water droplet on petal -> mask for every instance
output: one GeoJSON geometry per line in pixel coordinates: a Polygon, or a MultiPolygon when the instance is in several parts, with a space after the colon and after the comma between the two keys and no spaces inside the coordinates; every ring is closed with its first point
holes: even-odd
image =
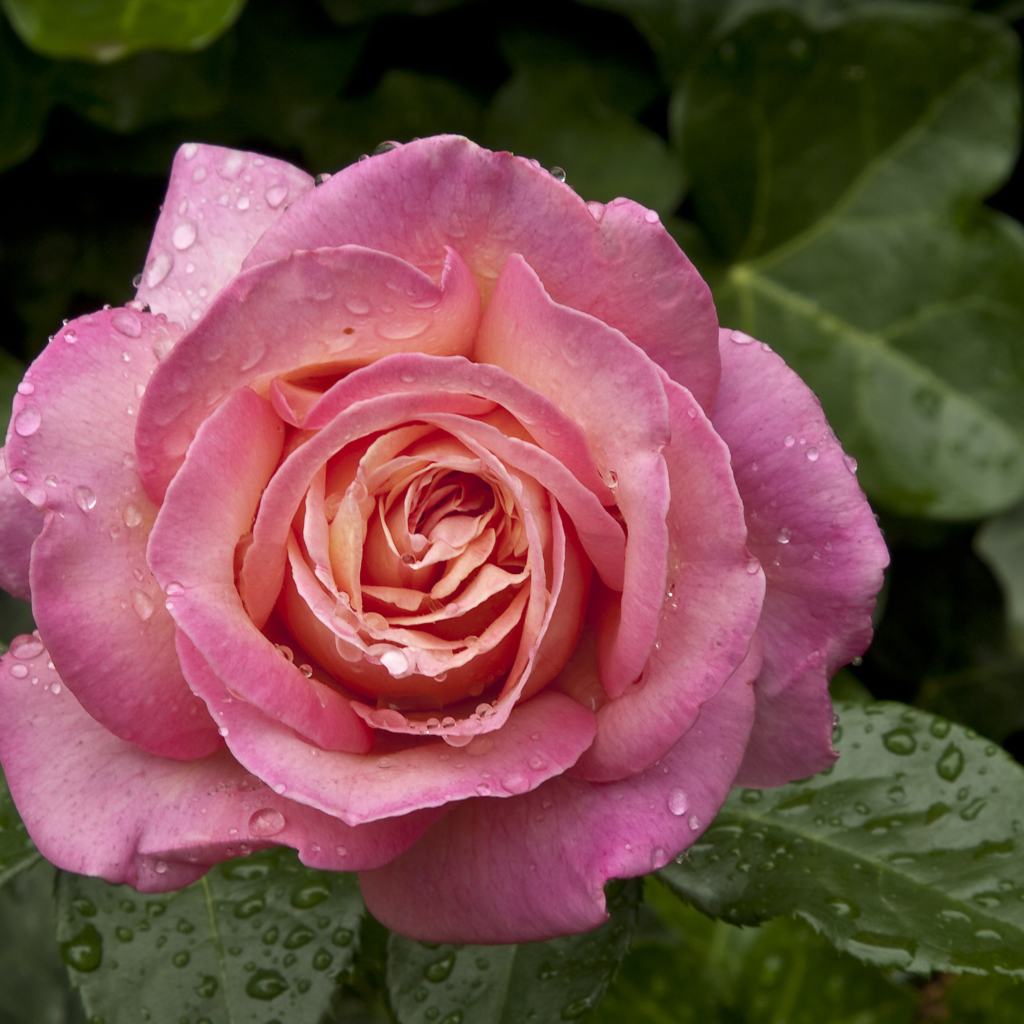
{"type": "Polygon", "coordinates": [[[268,205],[273,209],[277,209],[284,201],[287,197],[288,193],[288,186],[284,184],[280,184],[268,188],[265,193],[265,199],[268,205]]]}
{"type": "Polygon", "coordinates": [[[695,831],[700,828],[700,821],[697,815],[691,814],[686,822],[691,830],[695,831]]]}
{"type": "Polygon", "coordinates": [[[169,596],[177,596],[183,594],[185,590],[184,586],[178,582],[170,582],[164,589],[165,594],[169,596]]]}
{"type": "Polygon", "coordinates": [[[41,414],[38,408],[34,406],[27,406],[18,412],[14,420],[14,429],[17,436],[26,437],[33,435],[38,429],[41,423],[41,414]]]}
{"type": "Polygon", "coordinates": [[[90,511],[97,505],[97,499],[95,493],[87,486],[81,485],[74,488],[73,493],[73,497],[76,503],[82,511],[90,511]]]}
{"type": "Polygon", "coordinates": [[[668,808],[673,815],[678,816],[685,814],[689,806],[687,794],[681,789],[676,788],[669,793],[668,800],[668,808]]]}
{"type": "Polygon", "coordinates": [[[845,465],[852,475],[857,473],[858,465],[857,460],[853,457],[849,455],[844,455],[843,458],[845,465]]]}
{"type": "Polygon", "coordinates": [[[65,342],[69,344],[74,344],[77,340],[77,332],[72,328],[65,330],[63,336],[65,342]]]}
{"type": "Polygon", "coordinates": [[[486,783],[481,783],[476,786],[476,791],[480,797],[490,796],[492,792],[490,785],[486,783]]]}
{"type": "Polygon", "coordinates": [[[392,677],[398,677],[408,672],[410,667],[408,658],[401,650],[394,648],[379,655],[379,661],[388,671],[392,677]]]}
{"type": "Polygon", "coordinates": [[[262,808],[253,813],[249,819],[248,826],[250,834],[256,837],[268,837],[276,835],[284,829],[286,824],[284,816],[279,810],[271,808],[262,808]]]}
{"type": "Polygon", "coordinates": [[[754,342],[754,338],[742,331],[733,330],[731,333],[731,340],[735,343],[745,345],[754,342]]]}
{"type": "Polygon", "coordinates": [[[143,591],[137,589],[132,591],[131,596],[132,604],[135,611],[139,618],[144,622],[149,620],[153,613],[154,609],[154,604],[151,598],[143,591]]]}
{"type": "Polygon", "coordinates": [[[45,650],[44,646],[38,638],[30,634],[25,634],[16,637],[10,642],[9,653],[15,658],[22,660],[29,660],[35,658],[45,650]]]}
{"type": "Polygon", "coordinates": [[[530,783],[528,778],[520,772],[513,772],[501,778],[500,783],[503,789],[512,794],[521,794],[527,792],[530,788],[530,783]]]}
{"type": "Polygon", "coordinates": [[[784,545],[789,543],[792,537],[792,531],[784,527],[780,529],[780,530],[776,538],[777,542],[784,545]]]}
{"type": "Polygon", "coordinates": [[[556,165],[551,168],[550,171],[551,176],[556,180],[563,183],[566,181],[566,173],[564,169],[556,165]]]}
{"type": "Polygon", "coordinates": [[[169,252],[161,251],[147,265],[144,271],[144,278],[147,288],[155,288],[164,281],[173,267],[173,257],[169,252]]]}
{"type": "Polygon", "coordinates": [[[746,568],[747,572],[752,575],[757,573],[761,567],[760,561],[756,557],[752,557],[747,561],[746,568]]]}
{"type": "Polygon", "coordinates": [[[789,448],[793,447],[795,443],[795,439],[793,435],[789,434],[784,438],[784,442],[785,447],[789,448]]]}
{"type": "Polygon", "coordinates": [[[182,220],[175,228],[172,234],[172,243],[177,250],[184,251],[194,244],[197,236],[197,226],[192,220],[182,220]]]}
{"type": "Polygon", "coordinates": [[[806,455],[808,461],[814,462],[818,460],[819,456],[818,450],[814,447],[811,447],[807,450],[806,455]]]}
{"type": "Polygon", "coordinates": [[[167,863],[161,860],[157,860],[154,865],[154,869],[157,874],[164,874],[168,869],[167,863]]]}
{"type": "Polygon", "coordinates": [[[127,337],[136,338],[140,337],[142,332],[142,327],[140,319],[133,311],[126,309],[116,311],[111,320],[113,328],[127,337]]]}
{"type": "Polygon", "coordinates": [[[236,208],[241,211],[249,209],[250,201],[248,197],[243,195],[238,198],[236,202],[236,208]]]}
{"type": "Polygon", "coordinates": [[[400,147],[401,143],[389,140],[378,144],[373,151],[373,155],[375,156],[384,154],[400,147]]]}
{"type": "Polygon", "coordinates": [[[659,214],[654,210],[648,209],[644,216],[645,221],[650,224],[658,223],[660,219],[659,214]]]}
{"type": "Polygon", "coordinates": [[[10,669],[10,674],[16,678],[25,678],[28,674],[28,667],[22,664],[13,664],[10,669]]]}
{"type": "Polygon", "coordinates": [[[192,175],[192,180],[197,183],[206,179],[207,175],[207,170],[205,166],[201,165],[195,168],[192,175]]]}
{"type": "Polygon", "coordinates": [[[18,384],[17,389],[18,393],[24,395],[31,395],[35,389],[34,384],[24,380],[18,384]]]}

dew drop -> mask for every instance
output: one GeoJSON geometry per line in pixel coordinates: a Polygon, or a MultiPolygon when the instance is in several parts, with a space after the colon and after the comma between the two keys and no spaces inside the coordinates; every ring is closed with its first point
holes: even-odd
{"type": "Polygon", "coordinates": [[[844,455],[843,460],[850,473],[855,475],[857,473],[858,463],[856,459],[849,455],[844,455]]]}
{"type": "Polygon", "coordinates": [[[249,196],[241,195],[236,202],[236,208],[240,211],[244,211],[248,209],[250,204],[249,196]]]}
{"type": "Polygon", "coordinates": [[[368,314],[371,310],[371,304],[367,301],[358,297],[353,297],[345,300],[344,304],[351,313],[358,316],[362,316],[368,314]]]}
{"type": "Polygon", "coordinates": [[[660,219],[659,214],[654,210],[648,209],[644,216],[645,221],[650,224],[658,223],[660,219]]]}
{"type": "Polygon", "coordinates": [[[249,819],[248,826],[250,834],[255,837],[268,837],[276,835],[284,829],[286,822],[284,816],[279,810],[272,808],[261,808],[252,814],[249,819]]]}
{"type": "Polygon", "coordinates": [[[956,780],[962,772],[964,761],[962,751],[954,744],[950,744],[940,758],[936,766],[937,772],[941,778],[951,782],[956,780]]]}
{"type": "Polygon", "coordinates": [[[530,788],[530,783],[528,778],[520,772],[513,772],[501,778],[500,783],[503,789],[512,794],[521,794],[527,792],[530,788]]]}
{"type": "Polygon", "coordinates": [[[564,183],[566,180],[566,171],[558,165],[551,167],[550,172],[551,176],[557,181],[564,183]]]}
{"type": "Polygon", "coordinates": [[[90,511],[97,505],[97,499],[95,494],[88,486],[80,485],[73,489],[73,497],[76,503],[82,511],[90,511]]]}
{"type": "Polygon", "coordinates": [[[678,816],[685,814],[689,807],[687,794],[682,789],[676,788],[669,793],[668,800],[668,808],[673,815],[678,816]]]}
{"type": "Polygon", "coordinates": [[[916,738],[906,729],[899,728],[890,731],[882,737],[884,746],[891,752],[901,756],[906,756],[914,752],[917,746],[916,738]]]}
{"type": "Polygon", "coordinates": [[[384,154],[400,147],[401,143],[395,141],[387,140],[378,144],[373,151],[372,155],[376,156],[384,154]]]}
{"type": "Polygon", "coordinates": [[[284,184],[278,184],[267,189],[265,193],[265,199],[269,207],[276,210],[284,201],[288,194],[288,186],[284,184]]]}
{"type": "Polygon", "coordinates": [[[42,418],[39,409],[34,406],[27,406],[18,412],[14,420],[14,430],[17,435],[21,437],[28,437],[34,434],[39,428],[42,418]]]}
{"type": "Polygon", "coordinates": [[[794,446],[795,442],[794,436],[790,434],[785,437],[783,442],[785,447],[790,448],[794,446]]]}
{"type": "Polygon", "coordinates": [[[136,589],[131,592],[131,597],[133,608],[140,619],[144,622],[149,620],[153,613],[154,609],[154,604],[151,598],[143,591],[136,589]]]}
{"type": "Polygon", "coordinates": [[[697,815],[691,814],[687,821],[688,825],[691,830],[695,831],[700,828],[700,821],[697,815]]]}
{"type": "Polygon", "coordinates": [[[73,344],[77,341],[77,332],[73,328],[65,329],[63,336],[66,343],[73,344]]]}
{"type": "Polygon", "coordinates": [[[14,678],[25,678],[28,674],[28,667],[22,664],[15,664],[11,666],[10,673],[14,678]]]}
{"type": "Polygon", "coordinates": [[[45,650],[44,646],[40,640],[33,635],[25,634],[12,639],[9,648],[9,653],[15,658],[22,660],[29,660],[35,658],[45,650]]]}
{"type": "Polygon", "coordinates": [[[379,655],[379,661],[388,671],[392,677],[397,677],[401,676],[409,671],[409,661],[407,657],[401,650],[394,648],[379,655]]]}
{"type": "Polygon", "coordinates": [[[481,783],[476,786],[476,791],[479,796],[484,797],[490,796],[492,792],[491,786],[486,783],[481,783]]]}
{"type": "Polygon", "coordinates": [[[779,530],[776,538],[777,542],[784,545],[789,543],[792,537],[792,531],[789,529],[784,527],[779,530]]]}
{"type": "Polygon", "coordinates": [[[743,345],[750,344],[756,340],[745,332],[734,330],[731,333],[731,339],[734,343],[743,345]]]}
{"type": "Polygon", "coordinates": [[[157,860],[154,865],[154,869],[157,874],[165,874],[168,869],[167,863],[161,860],[157,860]]]}
{"type": "Polygon", "coordinates": [[[178,582],[170,582],[164,589],[165,594],[169,596],[177,596],[183,594],[185,590],[184,586],[178,582]]]}
{"type": "Polygon", "coordinates": [[[814,447],[812,447],[807,450],[806,455],[808,461],[814,462],[818,460],[819,456],[819,451],[814,447]]]}
{"type": "Polygon", "coordinates": [[[123,510],[122,514],[122,518],[126,526],[133,528],[141,524],[142,520],[142,516],[140,510],[133,504],[127,504],[123,510]]]}
{"type": "Polygon", "coordinates": [[[22,395],[30,395],[34,393],[35,389],[34,384],[24,380],[17,385],[17,392],[22,395]]]}
{"type": "Polygon", "coordinates": [[[756,557],[752,557],[747,561],[746,568],[747,572],[752,575],[757,573],[761,567],[760,561],[756,557]]]}
{"type": "Polygon", "coordinates": [[[154,288],[161,284],[167,277],[173,266],[173,257],[170,253],[163,251],[154,256],[144,269],[144,280],[147,288],[154,288]]]}
{"type": "Polygon", "coordinates": [[[195,243],[197,235],[197,225],[192,221],[187,219],[180,222],[174,229],[172,236],[172,243],[177,250],[184,251],[195,243]]]}

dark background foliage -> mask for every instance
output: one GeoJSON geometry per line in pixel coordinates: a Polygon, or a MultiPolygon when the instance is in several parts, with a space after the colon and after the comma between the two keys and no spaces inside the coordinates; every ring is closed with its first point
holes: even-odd
{"type": "MultiPolygon", "coordinates": [[[[251,0],[247,3],[186,3],[192,22],[150,2],[134,36],[117,29],[124,4],[110,3],[110,23],[62,22],[62,3],[6,0],[0,27],[0,384],[5,399],[62,319],[131,299],[177,145],[195,140],[273,153],[316,173],[334,171],[386,141],[454,131],[564,169],[569,183],[588,200],[627,195],[653,208],[712,283],[724,322],[770,340],[818,391],[874,502],[892,554],[872,649],[833,683],[854,722],[864,700],[897,701],[963,725],[961,748],[990,741],[1024,763],[1024,473],[1024,177],[1019,152],[1019,30],[1024,4],[819,0],[522,0],[514,5],[483,0],[251,0]],[[44,12],[33,36],[23,27],[28,9],[44,12]]],[[[152,904],[186,922],[216,907],[233,923],[250,900],[264,900],[257,923],[268,955],[285,925],[325,936],[288,978],[285,960],[221,980],[220,995],[183,996],[185,973],[159,974],[160,938],[192,934],[154,927],[152,948],[120,936],[140,933],[150,911],[101,883],[57,875],[31,852],[8,800],[0,825],[2,874],[12,880],[0,893],[0,1021],[243,1020],[464,1021],[573,1019],[587,1013],[602,1021],[1017,1022],[1024,993],[999,975],[1024,971],[1024,920],[1017,909],[1002,917],[1012,952],[963,961],[871,951],[871,927],[837,927],[809,912],[811,897],[798,879],[771,893],[716,876],[715,860],[738,833],[706,844],[704,870],[667,868],[661,880],[622,889],[608,933],[531,948],[423,950],[365,918],[352,888],[327,882],[322,925],[285,894],[297,866],[286,858],[255,860],[249,877],[213,872],[211,884],[152,904]],[[57,887],[61,952],[88,1009],[68,989],[52,935],[50,893],[57,887]],[[333,959],[329,985],[301,985],[317,973],[316,949],[333,959]],[[711,920],[677,900],[664,883],[716,915],[759,928],[711,920]],[[129,970],[165,979],[130,994],[129,970]],[[631,939],[633,943],[608,997],[600,999],[631,939]],[[102,939],[107,951],[101,970],[88,951],[102,939]],[[501,969],[504,989],[482,981],[501,969]]],[[[5,596],[0,611],[3,640],[32,627],[29,608],[5,596]]],[[[833,801],[826,782],[817,790],[779,792],[775,810],[833,801]]],[[[1022,854],[998,836],[1007,858],[993,892],[1017,890],[1022,854]]],[[[720,827],[756,831],[756,817],[737,794],[720,827]]],[[[1008,760],[1006,791],[1021,797],[1024,787],[1008,760]]],[[[953,884],[928,880],[923,906],[953,884]]],[[[769,873],[770,855],[737,852],[769,873]]]]}

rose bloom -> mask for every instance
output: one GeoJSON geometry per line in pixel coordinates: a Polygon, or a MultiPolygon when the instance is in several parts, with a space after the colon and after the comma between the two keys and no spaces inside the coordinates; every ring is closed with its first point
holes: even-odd
{"type": "Polygon", "coordinates": [[[218,861],[285,843],[313,868],[359,872],[368,908],[387,926],[424,941],[521,942],[591,929],[605,920],[604,882],[656,870],[696,841],[734,786],[774,786],[832,765],[830,675],[869,644],[871,613],[887,556],[868,505],[815,397],[767,346],[719,326],[708,288],[653,213],[628,200],[589,204],[533,161],[484,150],[462,137],[437,137],[399,146],[349,167],[320,184],[281,160],[191,143],[178,152],[135,302],[67,322],[29,369],[15,399],[0,488],[0,583],[31,602],[39,632],[15,639],[0,668],[0,756],[17,807],[41,852],[56,865],[156,893],[187,885],[218,861]]]}

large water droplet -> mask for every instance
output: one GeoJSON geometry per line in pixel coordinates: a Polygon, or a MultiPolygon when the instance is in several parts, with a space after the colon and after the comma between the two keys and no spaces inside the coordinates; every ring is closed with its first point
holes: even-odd
{"type": "Polygon", "coordinates": [[[10,643],[9,652],[12,656],[20,660],[30,660],[41,654],[45,649],[43,643],[33,635],[26,634],[15,637],[10,643]]]}
{"type": "Polygon", "coordinates": [[[142,330],[141,322],[136,313],[128,309],[122,309],[115,312],[112,317],[111,322],[113,328],[123,335],[132,338],[137,338],[141,336],[142,330]]]}
{"type": "Polygon", "coordinates": [[[441,959],[428,966],[424,971],[424,975],[427,980],[434,983],[439,983],[445,981],[450,975],[454,967],[456,956],[454,952],[450,952],[441,959]]]}
{"type": "Polygon", "coordinates": [[[22,395],[29,395],[33,394],[35,390],[35,386],[30,382],[23,380],[17,385],[17,392],[22,395]]]}
{"type": "Polygon", "coordinates": [[[97,505],[97,499],[95,493],[88,487],[84,485],[80,485],[73,489],[73,497],[75,502],[82,511],[90,511],[97,505]]]}
{"type": "Polygon", "coordinates": [[[252,998],[269,1001],[281,994],[289,988],[288,983],[282,975],[274,970],[260,969],[255,972],[246,985],[246,992],[252,998]]]}
{"type": "Polygon", "coordinates": [[[143,273],[145,282],[148,288],[155,288],[164,281],[173,267],[173,256],[165,251],[161,251],[148,262],[143,273]]]}
{"type": "Polygon", "coordinates": [[[512,794],[521,794],[527,792],[530,787],[529,779],[524,775],[518,772],[513,772],[501,778],[500,783],[503,789],[512,794]]]}
{"type": "Polygon", "coordinates": [[[96,970],[100,965],[102,958],[102,937],[93,924],[87,923],[80,932],[71,939],[62,943],[60,947],[60,954],[63,961],[74,969],[80,972],[90,972],[96,970]]]}
{"type": "Polygon", "coordinates": [[[14,420],[14,430],[17,435],[23,437],[28,437],[34,434],[39,428],[42,419],[41,414],[38,408],[34,406],[27,406],[19,411],[14,420]]]}
{"type": "Polygon", "coordinates": [[[286,823],[283,813],[273,808],[261,808],[251,815],[248,824],[250,834],[256,837],[268,837],[276,835],[284,829],[286,823]]]}
{"type": "Polygon", "coordinates": [[[890,731],[883,736],[883,743],[888,750],[898,755],[905,756],[911,754],[916,750],[917,742],[911,733],[907,729],[899,728],[890,731]]]}
{"type": "Polygon", "coordinates": [[[819,456],[818,448],[811,447],[807,450],[806,455],[808,461],[814,462],[818,460],[819,456]]]}
{"type": "Polygon", "coordinates": [[[154,603],[150,597],[143,591],[136,589],[131,592],[131,598],[133,607],[137,615],[143,622],[147,621],[152,616],[154,609],[154,603]]]}
{"type": "Polygon", "coordinates": [[[676,816],[681,816],[687,812],[689,806],[687,794],[681,789],[676,788],[669,793],[668,800],[668,807],[671,813],[676,816]]]}
{"type": "Polygon", "coordinates": [[[939,759],[936,768],[938,774],[944,779],[951,782],[958,778],[963,768],[964,760],[962,751],[954,744],[950,744],[939,759]]]}
{"type": "Polygon", "coordinates": [[[734,330],[731,333],[731,339],[734,343],[744,345],[749,344],[755,341],[755,339],[745,332],[734,330]]]}
{"type": "Polygon", "coordinates": [[[232,152],[226,156],[224,160],[218,165],[217,170],[218,175],[226,180],[235,180],[238,176],[245,162],[245,158],[244,154],[237,152],[232,152]]]}
{"type": "Polygon", "coordinates": [[[268,188],[265,193],[265,199],[268,205],[273,209],[277,209],[284,201],[287,197],[288,193],[288,186],[284,184],[280,184],[268,188]]]}
{"type": "Polygon", "coordinates": [[[187,219],[180,222],[175,228],[172,234],[172,243],[177,250],[184,251],[194,244],[197,236],[197,225],[192,221],[187,219]]]}

